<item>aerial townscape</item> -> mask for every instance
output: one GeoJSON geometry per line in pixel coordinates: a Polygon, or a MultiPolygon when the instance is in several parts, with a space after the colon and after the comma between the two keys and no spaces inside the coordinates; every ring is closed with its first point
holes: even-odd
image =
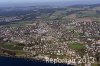
{"type": "Polygon", "coordinates": [[[42,7],[42,8],[38,6],[39,7],[33,6],[29,7],[13,8],[0,8],[0,55],[3,56],[7,56],[24,58],[28,58],[33,59],[40,60],[52,63],[64,63],[73,65],[78,66],[100,66],[100,4],[95,4],[91,5],[79,5],[64,7],[53,7],[47,6],[42,7]]]}

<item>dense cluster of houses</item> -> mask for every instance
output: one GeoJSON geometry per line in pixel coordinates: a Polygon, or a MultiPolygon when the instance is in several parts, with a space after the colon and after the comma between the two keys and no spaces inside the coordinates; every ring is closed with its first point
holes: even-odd
{"type": "Polygon", "coordinates": [[[54,20],[49,21],[45,20],[43,21],[39,20],[37,21],[33,21],[33,23],[31,24],[27,24],[23,26],[15,27],[17,26],[0,26],[0,38],[3,38],[3,40],[8,40],[16,42],[22,43],[26,45],[23,49],[23,51],[28,52],[28,56],[33,56],[38,54],[39,55],[50,55],[48,54],[53,55],[51,54],[58,55],[67,55],[65,56],[70,55],[72,57],[77,56],[75,57],[79,57],[79,55],[73,50],[68,47],[68,44],[73,41],[74,42],[80,42],[84,43],[84,44],[87,48],[86,53],[87,51],[89,57],[89,52],[91,53],[90,55],[94,57],[94,54],[95,56],[96,52],[100,52],[100,23],[92,21],[92,19],[88,18],[81,18],[79,19],[73,20],[69,22],[68,22],[65,20],[56,20],[52,21],[54,20]]]}

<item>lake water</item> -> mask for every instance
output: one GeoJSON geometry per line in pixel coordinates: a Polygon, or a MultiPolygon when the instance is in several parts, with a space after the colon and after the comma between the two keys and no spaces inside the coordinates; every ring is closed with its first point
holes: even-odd
{"type": "Polygon", "coordinates": [[[62,64],[55,64],[51,63],[53,64],[49,63],[48,63],[40,61],[32,60],[28,60],[20,58],[15,58],[5,57],[1,57],[0,55],[0,66],[70,66],[72,65],[62,64]]]}

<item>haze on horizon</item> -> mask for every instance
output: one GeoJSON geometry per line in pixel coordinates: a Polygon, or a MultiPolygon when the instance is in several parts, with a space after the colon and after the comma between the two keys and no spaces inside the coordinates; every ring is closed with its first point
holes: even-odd
{"type": "Polygon", "coordinates": [[[38,2],[57,2],[70,1],[83,1],[81,0],[15,0],[17,1],[13,0],[0,0],[1,3],[22,3],[26,2],[24,3],[29,2],[27,3],[32,2],[36,3],[35,2],[37,3],[38,2]]]}
{"type": "Polygon", "coordinates": [[[3,6],[22,6],[22,5],[30,6],[35,4],[35,5],[40,5],[41,4],[43,5],[44,4],[45,5],[46,4],[46,5],[50,5],[51,4],[51,5],[53,4],[53,5],[76,5],[76,4],[96,4],[96,3],[100,3],[100,0],[93,0],[92,2],[91,0],[0,0],[0,7],[3,7],[3,6]],[[53,3],[51,4],[51,3],[53,3]]]}

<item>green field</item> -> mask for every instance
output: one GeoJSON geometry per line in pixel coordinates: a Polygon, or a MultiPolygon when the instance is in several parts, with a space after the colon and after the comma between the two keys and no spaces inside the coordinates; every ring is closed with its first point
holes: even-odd
{"type": "Polygon", "coordinates": [[[1,48],[2,47],[9,50],[22,50],[24,46],[25,45],[20,45],[15,42],[7,42],[3,44],[1,44],[1,48]]]}
{"type": "Polygon", "coordinates": [[[68,47],[73,50],[74,50],[82,56],[84,55],[86,50],[86,46],[83,44],[75,42],[68,44],[68,47]]]}
{"type": "Polygon", "coordinates": [[[74,42],[76,43],[71,43],[69,44],[69,48],[74,49],[72,50],[77,50],[86,49],[85,45],[80,43],[74,42]]]}
{"type": "MultiPolygon", "coordinates": [[[[26,53],[23,51],[23,47],[26,46],[24,44],[20,44],[16,42],[13,42],[9,41],[7,42],[6,42],[2,44],[0,44],[0,47],[5,49],[8,50],[13,51],[17,54],[15,55],[22,55],[26,53]]],[[[1,55],[3,53],[1,52],[0,52],[1,55]]]]}

